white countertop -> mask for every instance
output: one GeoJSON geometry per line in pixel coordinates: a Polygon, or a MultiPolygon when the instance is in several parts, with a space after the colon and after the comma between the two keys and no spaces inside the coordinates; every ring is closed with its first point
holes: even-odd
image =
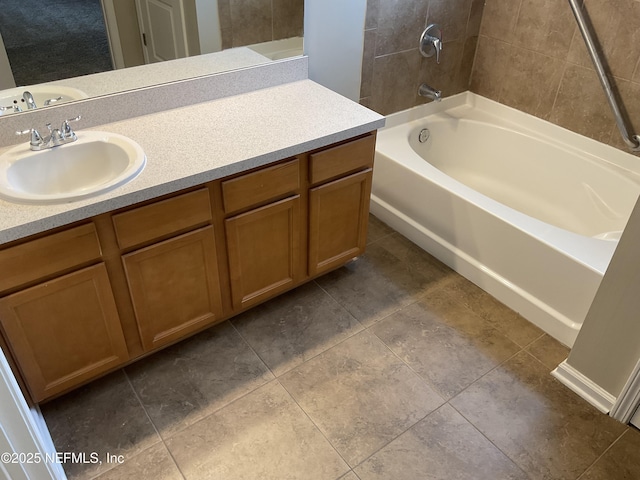
{"type": "MultiPolygon", "coordinates": [[[[125,135],[139,143],[147,154],[147,164],[143,172],[131,182],[110,192],[77,202],[54,205],[22,205],[0,200],[0,244],[4,243],[163,195],[318,148],[374,130],[384,125],[384,117],[353,102],[309,80],[303,80],[209,102],[103,125],[89,130],[101,130],[125,135]]],[[[78,136],[82,136],[82,129],[77,129],[78,136]]],[[[0,149],[1,154],[9,148],[0,149]]]]}
{"type": "Polygon", "coordinates": [[[47,83],[51,84],[58,84],[79,89],[91,97],[136,89],[179,80],[244,68],[250,67],[270,62],[271,60],[251,49],[246,47],[238,47],[213,53],[171,60],[171,62],[160,62],[76,77],[47,83]]]}

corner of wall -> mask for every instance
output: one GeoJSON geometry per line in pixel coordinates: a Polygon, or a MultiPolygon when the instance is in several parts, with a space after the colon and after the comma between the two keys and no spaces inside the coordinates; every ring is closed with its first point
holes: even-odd
{"type": "Polygon", "coordinates": [[[565,360],[555,369],[551,373],[555,378],[571,390],[589,403],[603,413],[608,414],[616,401],[615,397],[571,366],[565,360]]]}

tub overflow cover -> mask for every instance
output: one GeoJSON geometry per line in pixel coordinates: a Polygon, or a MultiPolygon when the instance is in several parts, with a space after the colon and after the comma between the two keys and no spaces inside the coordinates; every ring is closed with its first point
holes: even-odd
{"type": "Polygon", "coordinates": [[[422,143],[426,142],[429,138],[430,137],[430,133],[428,129],[424,128],[426,129],[422,129],[419,134],[419,142],[422,143]]]}

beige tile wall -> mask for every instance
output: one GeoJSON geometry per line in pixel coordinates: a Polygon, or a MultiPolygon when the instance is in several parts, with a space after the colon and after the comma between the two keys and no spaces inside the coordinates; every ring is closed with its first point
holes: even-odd
{"type": "Polygon", "coordinates": [[[361,103],[382,114],[390,114],[428,101],[417,95],[419,85],[425,82],[438,89],[446,96],[468,90],[484,2],[480,0],[368,0],[367,9],[361,91],[361,103]],[[435,58],[423,58],[418,50],[419,38],[428,23],[437,23],[441,25],[444,45],[440,65],[436,64],[435,58]]]}
{"type": "Polygon", "coordinates": [[[303,22],[304,0],[218,0],[218,6],[221,26],[222,42],[222,48],[236,47],[297,36],[301,36],[303,32],[303,22]]]}
{"type": "MultiPolygon", "coordinates": [[[[472,91],[587,136],[623,149],[624,145],[567,0],[486,0],[471,81],[472,91]]],[[[585,0],[585,6],[604,53],[614,86],[621,97],[636,133],[640,130],[640,2],[636,0],[585,0]]]]}

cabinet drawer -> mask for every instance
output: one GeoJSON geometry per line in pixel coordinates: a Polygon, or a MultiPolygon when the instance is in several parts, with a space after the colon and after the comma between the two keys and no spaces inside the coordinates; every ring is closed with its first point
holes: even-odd
{"type": "Polygon", "coordinates": [[[101,249],[94,225],[91,223],[53,234],[15,246],[0,250],[0,292],[61,272],[70,270],[74,267],[85,264],[101,257],[101,249]]]}
{"type": "Polygon", "coordinates": [[[270,167],[222,182],[222,189],[225,213],[233,212],[296,192],[300,188],[299,175],[299,162],[297,159],[270,167]]]}
{"type": "Polygon", "coordinates": [[[365,137],[315,153],[310,155],[310,183],[315,184],[331,179],[362,169],[372,167],[375,150],[375,134],[370,134],[365,137]]]}
{"type": "Polygon", "coordinates": [[[119,247],[124,249],[134,246],[184,230],[190,227],[201,225],[210,221],[212,217],[209,191],[205,188],[199,190],[179,195],[175,197],[112,216],[119,247]]]}

